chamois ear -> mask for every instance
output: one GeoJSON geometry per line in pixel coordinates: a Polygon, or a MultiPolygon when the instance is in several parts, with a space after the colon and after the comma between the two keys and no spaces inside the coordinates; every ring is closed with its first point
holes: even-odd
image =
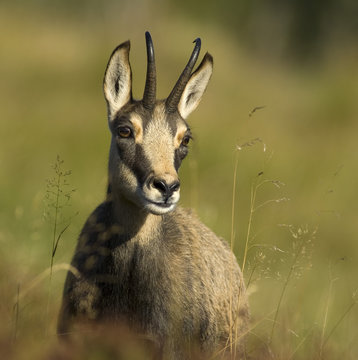
{"type": "Polygon", "coordinates": [[[104,93],[107,103],[109,119],[128,102],[132,100],[131,69],[129,59],[130,42],[128,41],[118,46],[113,52],[109,60],[105,73],[103,84],[104,93]]]}
{"type": "Polygon", "coordinates": [[[191,76],[188,82],[185,87],[178,105],[178,110],[183,119],[185,119],[189,116],[192,111],[194,111],[200,102],[202,96],[205,91],[213,71],[213,57],[208,53],[206,53],[201,63],[195,72],[191,76]]]}

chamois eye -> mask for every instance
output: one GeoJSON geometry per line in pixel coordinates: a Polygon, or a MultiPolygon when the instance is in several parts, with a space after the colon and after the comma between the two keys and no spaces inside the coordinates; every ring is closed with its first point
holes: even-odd
{"type": "Polygon", "coordinates": [[[181,145],[186,147],[186,145],[187,147],[190,141],[190,136],[184,136],[184,138],[182,140],[181,145]]]}
{"type": "Polygon", "coordinates": [[[131,136],[132,132],[132,131],[129,127],[123,126],[124,127],[120,126],[122,127],[118,127],[117,131],[118,135],[122,138],[129,138],[131,136]]]}

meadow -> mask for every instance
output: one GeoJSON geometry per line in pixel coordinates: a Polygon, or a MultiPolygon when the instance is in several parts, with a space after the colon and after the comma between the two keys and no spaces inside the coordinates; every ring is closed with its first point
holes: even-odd
{"type": "MultiPolygon", "coordinates": [[[[89,214],[104,198],[107,179],[107,160],[109,145],[105,103],[102,92],[102,78],[109,55],[115,46],[130,38],[134,96],[140,98],[143,92],[146,64],[144,30],[151,30],[156,52],[159,97],[167,97],[191,51],[193,39],[200,35],[203,45],[202,53],[209,51],[214,57],[214,74],[201,104],[189,120],[194,136],[189,155],[181,169],[181,206],[192,208],[209,227],[230,242],[243,269],[250,297],[251,323],[247,346],[247,359],[358,359],[358,265],[357,218],[358,153],[356,149],[358,129],[358,85],[357,50],[348,46],[343,50],[333,45],[327,46],[325,56],[317,66],[302,66],[255,56],[237,43],[227,30],[214,23],[200,22],[191,17],[173,13],[171,8],[150,6],[140,1],[129,4],[83,9],[41,8],[41,2],[25,6],[19,2],[0,4],[0,74],[0,359],[47,359],[56,345],[56,323],[67,265],[70,261],[81,226],[89,214]]],[[[108,349],[116,343],[113,339],[85,356],[79,349],[78,358],[112,359],[108,349]]]]}

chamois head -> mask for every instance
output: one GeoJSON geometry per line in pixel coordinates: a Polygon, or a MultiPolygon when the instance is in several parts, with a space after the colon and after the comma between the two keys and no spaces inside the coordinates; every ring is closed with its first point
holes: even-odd
{"type": "Polygon", "coordinates": [[[195,40],[195,46],[188,63],[167,99],[161,100],[156,100],[156,70],[153,44],[150,34],[146,31],[147,63],[147,72],[143,100],[134,100],[132,96],[131,71],[129,60],[130,41],[124,42],[114,50],[109,60],[104,77],[104,93],[107,103],[109,127],[112,135],[109,162],[109,181],[113,196],[124,201],[129,201],[142,209],[154,214],[163,214],[174,209],[180,197],[180,185],[177,171],[182,161],[188,152],[188,144],[191,137],[190,129],[185,120],[193,110],[197,107],[206,88],[212,73],[213,63],[212,56],[207,52],[196,71],[191,73],[199,55],[201,43],[200,39],[195,40]]]}

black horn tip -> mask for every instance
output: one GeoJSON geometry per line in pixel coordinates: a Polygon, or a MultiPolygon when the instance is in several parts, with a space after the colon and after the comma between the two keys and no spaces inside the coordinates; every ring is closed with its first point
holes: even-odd
{"type": "Polygon", "coordinates": [[[145,33],[145,36],[147,41],[152,41],[152,39],[150,34],[147,30],[145,33]]]}
{"type": "Polygon", "coordinates": [[[149,32],[147,31],[146,30],[145,34],[147,49],[148,60],[152,61],[152,60],[154,57],[154,48],[151,36],[149,32]]]}
{"type": "Polygon", "coordinates": [[[201,39],[199,38],[197,38],[192,42],[195,43],[199,46],[201,46],[201,39]]]}
{"type": "Polygon", "coordinates": [[[194,63],[195,63],[200,51],[201,47],[201,39],[199,38],[196,39],[192,42],[195,43],[194,49],[192,53],[192,55],[190,61],[192,61],[193,59],[194,63]]]}

